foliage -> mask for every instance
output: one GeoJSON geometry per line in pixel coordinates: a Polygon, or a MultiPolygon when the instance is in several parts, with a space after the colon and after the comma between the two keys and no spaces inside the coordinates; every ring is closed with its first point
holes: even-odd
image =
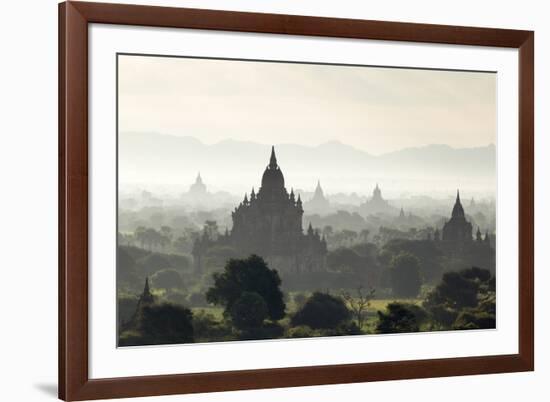
{"type": "Polygon", "coordinates": [[[170,344],[194,342],[194,335],[192,321],[193,315],[190,309],[166,303],[165,304],[144,306],[139,313],[139,327],[142,337],[142,344],[170,344]]]}
{"type": "Polygon", "coordinates": [[[260,327],[268,315],[268,310],[267,305],[263,298],[256,292],[243,292],[241,295],[233,304],[230,312],[233,325],[238,329],[243,330],[260,327]]]}
{"type": "Polygon", "coordinates": [[[295,305],[299,308],[303,306],[307,300],[307,296],[303,293],[298,292],[293,295],[293,301],[295,305]]]}
{"type": "Polygon", "coordinates": [[[182,289],[184,284],[181,275],[176,270],[172,269],[164,269],[156,272],[151,278],[152,282],[152,286],[156,288],[171,289],[175,288],[178,289],[182,289]]]}
{"type": "Polygon", "coordinates": [[[426,319],[427,315],[425,311],[420,307],[413,304],[393,302],[387,305],[386,312],[378,311],[378,322],[376,328],[376,333],[396,333],[419,332],[421,323],[426,319]]]}
{"type": "Polygon", "coordinates": [[[119,287],[122,287],[135,289],[139,286],[141,282],[137,273],[135,261],[133,257],[128,253],[126,249],[122,247],[117,247],[117,283],[119,287]]]}
{"type": "Polygon", "coordinates": [[[283,337],[284,333],[284,328],[276,322],[267,322],[262,325],[258,327],[247,328],[242,330],[238,333],[238,339],[243,340],[251,340],[270,339],[274,339],[283,337]]]}
{"type": "Polygon", "coordinates": [[[193,314],[193,321],[194,337],[196,342],[207,341],[220,341],[233,339],[233,335],[231,327],[224,322],[217,320],[213,314],[202,311],[198,311],[193,314]]]}
{"type": "Polygon", "coordinates": [[[268,311],[268,318],[272,320],[278,320],[284,317],[285,313],[285,304],[283,300],[283,295],[280,289],[281,280],[276,270],[270,269],[262,258],[256,255],[252,255],[245,259],[230,259],[226,264],[223,272],[213,273],[214,286],[210,287],[206,294],[207,302],[224,306],[226,315],[230,316],[234,303],[246,292],[255,292],[264,300],[268,311]]]}
{"type": "Polygon", "coordinates": [[[487,329],[496,328],[496,322],[495,315],[482,311],[478,309],[464,309],[458,316],[453,325],[453,329],[487,329]]]}
{"type": "Polygon", "coordinates": [[[425,240],[410,240],[401,238],[392,240],[385,244],[382,249],[380,255],[381,260],[386,266],[390,266],[392,259],[396,256],[402,253],[409,253],[415,256],[419,261],[419,266],[421,275],[427,282],[432,283],[438,281],[441,276],[443,268],[441,261],[443,252],[438,247],[436,242],[425,240]]]}
{"type": "Polygon", "coordinates": [[[318,336],[321,336],[321,332],[317,330],[314,330],[310,327],[306,325],[302,325],[298,326],[292,327],[287,330],[285,334],[287,338],[306,338],[318,336]]]}
{"type": "Polygon", "coordinates": [[[295,326],[306,325],[314,329],[326,329],[335,328],[341,323],[350,319],[351,314],[343,300],[339,297],[330,295],[329,293],[314,292],[309,298],[301,309],[297,311],[291,319],[291,323],[295,326]]]}
{"type": "Polygon", "coordinates": [[[473,267],[459,272],[449,272],[444,274],[441,282],[426,298],[423,305],[430,312],[433,321],[441,325],[445,328],[463,329],[474,328],[495,328],[496,305],[495,294],[495,280],[488,270],[473,267]]]}
{"type": "Polygon", "coordinates": [[[119,325],[120,327],[124,326],[131,321],[136,311],[138,299],[135,295],[119,295],[117,298],[118,308],[117,313],[119,325]]]}
{"type": "Polygon", "coordinates": [[[355,251],[349,248],[340,247],[327,255],[327,263],[328,267],[335,271],[342,272],[356,272],[360,271],[363,266],[363,262],[361,256],[355,251]]]}
{"type": "Polygon", "coordinates": [[[395,295],[401,297],[412,298],[417,297],[422,284],[419,266],[419,259],[410,253],[402,252],[392,258],[390,265],[390,273],[392,288],[395,295]]]}

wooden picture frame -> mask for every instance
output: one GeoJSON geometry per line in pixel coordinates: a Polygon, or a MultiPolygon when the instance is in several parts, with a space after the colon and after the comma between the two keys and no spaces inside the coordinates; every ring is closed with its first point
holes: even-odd
{"type": "Polygon", "coordinates": [[[144,6],[74,2],[59,4],[59,398],[66,400],[80,400],[300,386],[525,371],[534,369],[534,139],[534,32],[526,31],[297,16],[144,6]],[[88,26],[93,23],[300,35],[515,48],[519,50],[519,230],[519,354],[508,355],[318,366],[102,379],[90,379],[88,373],[88,166],[88,26]]]}

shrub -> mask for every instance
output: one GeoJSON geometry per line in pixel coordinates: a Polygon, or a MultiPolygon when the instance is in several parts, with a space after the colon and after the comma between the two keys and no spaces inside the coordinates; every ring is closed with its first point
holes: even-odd
{"type": "Polygon", "coordinates": [[[325,293],[315,292],[306,302],[302,308],[292,317],[291,321],[294,326],[306,325],[314,329],[334,329],[343,322],[349,320],[351,316],[350,312],[341,298],[325,293]]]}
{"type": "Polygon", "coordinates": [[[139,330],[142,336],[142,344],[168,344],[187,343],[194,342],[194,335],[192,321],[193,316],[191,310],[183,307],[165,303],[166,304],[156,305],[144,306],[139,313],[139,330]]]}
{"type": "Polygon", "coordinates": [[[495,316],[486,312],[475,309],[464,309],[458,316],[452,327],[455,329],[489,329],[496,328],[496,323],[495,316]]]}
{"type": "Polygon", "coordinates": [[[376,333],[397,333],[418,332],[420,329],[420,324],[425,320],[427,315],[423,309],[415,305],[404,303],[393,302],[388,304],[385,312],[377,311],[378,321],[376,329],[376,333]]]}
{"type": "Polygon", "coordinates": [[[221,320],[221,322],[216,320],[213,314],[202,311],[199,311],[193,315],[193,321],[194,337],[196,342],[201,342],[220,341],[233,339],[231,327],[221,320]]]}
{"type": "Polygon", "coordinates": [[[317,336],[319,336],[319,332],[314,330],[308,326],[304,325],[293,327],[292,327],[287,330],[286,337],[291,338],[307,338],[317,336]]]}

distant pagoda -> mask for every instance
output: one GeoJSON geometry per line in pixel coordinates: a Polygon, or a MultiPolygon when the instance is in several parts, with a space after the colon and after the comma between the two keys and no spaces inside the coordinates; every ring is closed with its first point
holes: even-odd
{"type": "Polygon", "coordinates": [[[197,196],[202,196],[206,195],[207,191],[206,185],[203,182],[201,177],[200,172],[199,172],[194,183],[190,186],[189,193],[190,195],[197,196]]]}
{"type": "Polygon", "coordinates": [[[307,213],[327,213],[330,209],[330,204],[328,200],[325,196],[319,181],[318,179],[317,185],[312,198],[307,202],[303,205],[307,213]]]}
{"type": "Polygon", "coordinates": [[[442,232],[442,240],[447,242],[460,243],[470,242],[473,241],[472,232],[472,224],[466,220],[464,209],[461,203],[460,198],[459,190],[457,190],[456,200],[451,215],[451,219],[444,224],[442,232]]]}
{"type": "Polygon", "coordinates": [[[392,206],[382,197],[382,193],[377,182],[375,189],[373,190],[372,197],[359,206],[361,212],[366,215],[372,214],[383,213],[395,213],[396,208],[392,206]]]}

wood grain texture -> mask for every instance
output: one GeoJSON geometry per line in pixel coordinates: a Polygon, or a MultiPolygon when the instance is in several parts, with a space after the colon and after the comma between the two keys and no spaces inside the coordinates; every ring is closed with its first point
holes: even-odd
{"type": "Polygon", "coordinates": [[[508,372],[534,370],[534,365],[534,141],[534,33],[528,31],[311,17],[97,3],[66,2],[59,5],[59,398],[66,400],[77,400],[282,387],[508,372]],[[90,380],[88,374],[88,72],[88,23],[99,23],[314,36],[504,47],[519,48],[519,209],[519,354],[510,355],[320,366],[102,379],[90,380]]]}

